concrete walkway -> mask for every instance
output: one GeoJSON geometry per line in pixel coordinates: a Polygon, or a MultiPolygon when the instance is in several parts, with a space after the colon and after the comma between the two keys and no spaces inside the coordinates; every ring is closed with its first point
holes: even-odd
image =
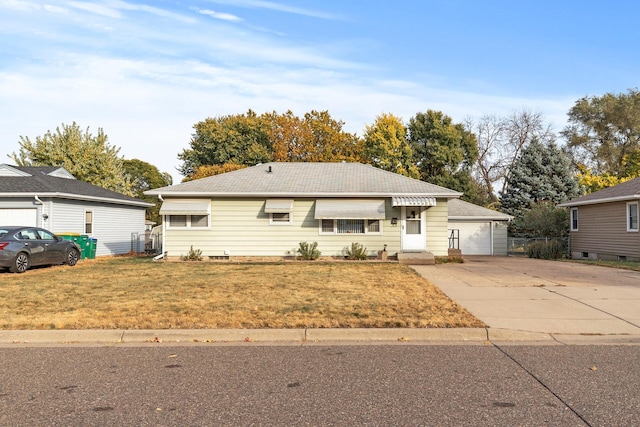
{"type": "Polygon", "coordinates": [[[640,272],[574,263],[539,260],[520,257],[465,257],[465,264],[442,264],[434,266],[414,266],[415,270],[434,283],[450,297],[488,325],[491,330],[550,334],[554,335],[605,336],[615,335],[640,337],[640,272]]]}

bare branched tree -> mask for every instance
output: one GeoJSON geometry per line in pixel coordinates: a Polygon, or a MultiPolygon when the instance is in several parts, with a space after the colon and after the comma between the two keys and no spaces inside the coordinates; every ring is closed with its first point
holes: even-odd
{"type": "Polygon", "coordinates": [[[555,136],[550,125],[546,123],[541,112],[522,109],[504,117],[493,115],[485,115],[476,122],[467,118],[466,126],[474,132],[477,138],[479,152],[478,159],[474,168],[475,178],[482,186],[482,191],[487,194],[487,198],[490,203],[495,203],[498,199],[494,189],[504,193],[507,187],[510,171],[523,149],[535,138],[544,143],[555,141],[555,136]]]}

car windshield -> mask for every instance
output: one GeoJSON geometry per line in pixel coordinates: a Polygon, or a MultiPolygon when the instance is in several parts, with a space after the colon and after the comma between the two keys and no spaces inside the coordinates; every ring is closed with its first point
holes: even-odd
{"type": "Polygon", "coordinates": [[[9,231],[9,230],[4,229],[0,229],[0,238],[4,237],[9,231]]]}

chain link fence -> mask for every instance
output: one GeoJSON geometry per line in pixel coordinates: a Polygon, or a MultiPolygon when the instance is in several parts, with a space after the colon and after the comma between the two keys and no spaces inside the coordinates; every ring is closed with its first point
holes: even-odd
{"type": "Polygon", "coordinates": [[[508,237],[507,241],[508,245],[508,255],[518,255],[527,256],[527,247],[533,243],[537,242],[541,242],[558,241],[563,243],[565,249],[565,253],[570,257],[570,252],[569,237],[547,237],[535,238],[513,237],[508,237]]]}

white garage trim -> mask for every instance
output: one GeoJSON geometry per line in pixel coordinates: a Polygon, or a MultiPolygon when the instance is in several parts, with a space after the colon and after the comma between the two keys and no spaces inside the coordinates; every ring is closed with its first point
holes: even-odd
{"type": "Polygon", "coordinates": [[[37,221],[37,208],[0,208],[0,226],[38,226],[37,221]]]}

